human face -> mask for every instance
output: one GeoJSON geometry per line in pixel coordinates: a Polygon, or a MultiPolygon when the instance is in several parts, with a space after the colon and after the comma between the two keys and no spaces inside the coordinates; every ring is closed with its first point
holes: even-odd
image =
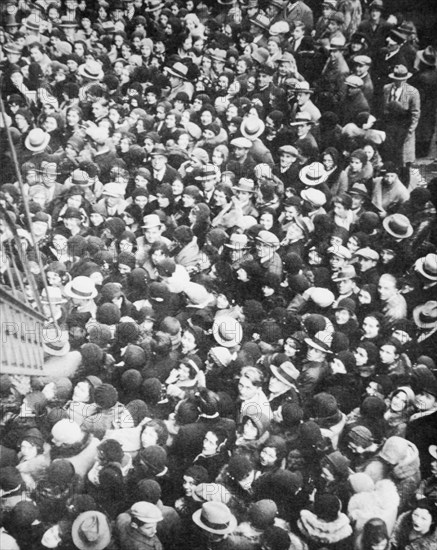
{"type": "Polygon", "coordinates": [[[412,521],[413,530],[417,533],[421,535],[426,535],[430,531],[432,523],[432,518],[431,513],[427,510],[423,508],[416,508],[413,512],[411,517],[412,521]]]}
{"type": "Polygon", "coordinates": [[[387,249],[383,249],[381,252],[381,260],[382,264],[386,264],[385,265],[394,260],[396,256],[394,252],[394,251],[387,249]]]}
{"type": "Polygon", "coordinates": [[[16,114],[15,117],[15,121],[18,129],[22,132],[26,130],[28,126],[27,119],[26,121],[25,117],[20,114],[16,114]]]}
{"type": "Polygon", "coordinates": [[[38,451],[37,447],[28,441],[24,440],[23,440],[21,444],[20,449],[22,456],[27,460],[37,457],[38,451]]]}
{"type": "Polygon", "coordinates": [[[238,484],[245,490],[248,491],[251,487],[253,483],[255,476],[255,472],[253,469],[246,477],[239,481],[238,480],[238,484]]]}
{"type": "Polygon", "coordinates": [[[404,410],[406,408],[408,401],[407,395],[402,391],[398,391],[398,392],[394,394],[390,402],[390,409],[394,412],[400,412],[404,410]]]}
{"type": "Polygon", "coordinates": [[[265,243],[258,241],[256,244],[256,252],[257,256],[261,259],[265,259],[270,257],[274,249],[270,246],[265,244],[265,243]]]}
{"type": "Polygon", "coordinates": [[[163,169],[165,167],[166,161],[166,157],[162,155],[153,155],[151,161],[151,162],[153,169],[158,171],[163,169]]]}
{"type": "Polygon", "coordinates": [[[370,293],[365,290],[363,290],[361,289],[358,295],[358,300],[361,305],[363,305],[370,304],[372,300],[370,293]]]}
{"type": "Polygon", "coordinates": [[[160,227],[152,227],[154,228],[149,228],[144,231],[144,235],[146,240],[149,244],[153,244],[155,242],[160,238],[161,234],[162,231],[160,227]]]}
{"type": "Polygon", "coordinates": [[[330,482],[334,481],[335,477],[334,476],[328,467],[324,466],[326,467],[323,467],[321,473],[321,477],[325,479],[326,481],[330,482]]]}
{"type": "Polygon", "coordinates": [[[381,277],[378,284],[378,290],[379,296],[382,301],[386,301],[396,294],[397,290],[395,284],[393,280],[381,277]]]}
{"type": "Polygon", "coordinates": [[[365,152],[367,157],[369,161],[373,158],[374,154],[374,150],[372,146],[368,145],[365,145],[363,148],[364,152],[365,152]]]}
{"type": "Polygon", "coordinates": [[[358,159],[352,156],[349,162],[350,170],[354,173],[356,173],[362,170],[363,166],[362,162],[358,159]]]}
{"type": "Polygon", "coordinates": [[[214,150],[212,156],[212,160],[213,164],[217,166],[221,166],[223,164],[224,158],[221,152],[216,150],[214,150]]]}
{"type": "Polygon", "coordinates": [[[210,111],[206,110],[201,113],[200,121],[202,125],[202,126],[206,126],[212,123],[213,121],[212,113],[210,111]]]}
{"type": "Polygon", "coordinates": [[[307,135],[306,134],[310,131],[311,126],[308,124],[301,124],[296,127],[298,137],[302,137],[307,135]]]}
{"type": "Polygon", "coordinates": [[[362,348],[358,347],[355,351],[354,354],[358,368],[359,367],[366,365],[368,361],[368,356],[366,351],[362,348]]]}
{"type": "Polygon", "coordinates": [[[437,402],[437,398],[426,391],[422,391],[416,395],[415,406],[421,411],[426,411],[430,410],[435,407],[437,402]]]}
{"type": "MultiPolygon", "coordinates": [[[[237,271],[237,279],[241,281],[242,282],[248,282],[249,280],[249,278],[247,273],[243,268],[239,268],[237,271]]],[[[232,255],[231,258],[232,260],[232,255]]],[[[238,260],[238,257],[237,258],[238,260]]]]}
{"type": "Polygon", "coordinates": [[[30,55],[32,59],[32,61],[36,63],[40,63],[41,62],[43,58],[43,53],[39,50],[40,49],[35,47],[30,50],[30,55]]]}
{"type": "Polygon", "coordinates": [[[179,180],[175,180],[172,184],[172,191],[174,196],[180,196],[183,192],[184,187],[181,181],[179,180]]]}
{"type": "Polygon", "coordinates": [[[196,484],[194,479],[190,476],[183,476],[183,487],[185,494],[187,497],[191,497],[193,495],[196,484]]]}
{"type": "Polygon", "coordinates": [[[254,398],[258,391],[258,389],[249,379],[245,377],[241,377],[239,381],[238,386],[239,396],[242,401],[246,401],[254,398]]]}
{"type": "Polygon", "coordinates": [[[343,279],[336,282],[338,290],[340,295],[344,295],[349,294],[352,292],[354,285],[354,280],[352,279],[343,279]]]}
{"type": "Polygon", "coordinates": [[[181,364],[178,369],[178,377],[179,381],[185,381],[189,380],[190,376],[190,372],[189,368],[185,365],[181,364]]]}
{"type": "Polygon", "coordinates": [[[261,452],[260,455],[260,462],[262,466],[267,467],[272,466],[276,463],[277,457],[277,453],[275,448],[273,447],[264,447],[261,452]]]}
{"type": "Polygon", "coordinates": [[[66,117],[67,123],[70,126],[75,126],[79,123],[80,119],[79,113],[75,110],[69,110],[67,113],[66,117]]]}
{"type": "Polygon", "coordinates": [[[272,215],[269,213],[264,213],[261,217],[259,222],[263,227],[267,231],[271,229],[274,221],[272,215]]]}
{"type": "Polygon", "coordinates": [[[379,333],[380,324],[379,324],[378,320],[373,317],[365,317],[362,324],[362,328],[364,332],[364,337],[368,339],[372,339],[377,337],[379,333]]]}
{"type": "Polygon", "coordinates": [[[88,403],[90,400],[90,388],[88,382],[82,381],[83,382],[78,382],[75,387],[73,392],[72,401],[77,402],[88,403]]]}
{"type": "Polygon", "coordinates": [[[289,338],[285,341],[284,346],[284,352],[288,357],[293,358],[297,353],[298,349],[296,345],[296,341],[290,338],[289,338]]]}
{"type": "Polygon", "coordinates": [[[396,360],[398,356],[395,347],[391,345],[382,345],[379,352],[381,363],[385,365],[392,365],[396,360]]]}
{"type": "Polygon", "coordinates": [[[335,311],[335,318],[338,325],[346,324],[349,321],[350,317],[350,313],[349,311],[344,309],[340,309],[335,311]]]}
{"type": "Polygon", "coordinates": [[[383,181],[385,185],[390,187],[394,184],[397,179],[397,175],[394,173],[389,172],[384,176],[383,181]]]}
{"type": "Polygon", "coordinates": [[[195,350],[197,346],[196,347],[196,342],[194,336],[191,332],[187,331],[185,331],[182,336],[181,341],[181,345],[182,353],[185,354],[195,350]]]}
{"type": "Polygon", "coordinates": [[[282,392],[286,389],[286,386],[278,379],[274,376],[271,376],[270,381],[269,379],[269,384],[268,388],[271,393],[274,394],[282,392]]]}
{"type": "Polygon", "coordinates": [[[212,456],[216,454],[218,450],[218,439],[216,435],[212,432],[209,431],[205,436],[203,442],[202,454],[205,456],[212,456]]]}
{"type": "Polygon", "coordinates": [[[243,430],[243,438],[246,440],[253,441],[257,439],[258,437],[258,430],[256,426],[253,422],[253,421],[249,419],[244,423],[243,430]]]}
{"type": "Polygon", "coordinates": [[[145,537],[148,538],[152,538],[156,535],[157,529],[157,523],[153,522],[154,523],[143,523],[138,527],[138,531],[145,537]]]}
{"type": "Polygon", "coordinates": [[[141,435],[141,444],[143,448],[149,447],[150,446],[157,445],[158,437],[157,433],[154,428],[150,427],[151,426],[146,426],[141,435]]]}
{"type": "Polygon", "coordinates": [[[318,362],[320,361],[324,358],[325,354],[319,350],[315,348],[310,345],[308,345],[308,347],[306,355],[306,359],[309,361],[313,361],[318,362]]]}

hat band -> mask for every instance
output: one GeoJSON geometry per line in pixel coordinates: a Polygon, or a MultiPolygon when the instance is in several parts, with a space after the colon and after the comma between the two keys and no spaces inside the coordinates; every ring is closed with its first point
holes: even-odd
{"type": "Polygon", "coordinates": [[[88,292],[84,292],[76,289],[75,290],[72,286],[71,291],[75,294],[82,297],[87,298],[91,297],[92,293],[88,292]]]}
{"type": "Polygon", "coordinates": [[[202,513],[201,518],[201,520],[204,525],[212,529],[216,530],[220,530],[227,529],[229,526],[229,522],[221,523],[217,523],[209,521],[202,513]]]}
{"type": "Polygon", "coordinates": [[[422,267],[424,273],[430,276],[435,277],[437,276],[437,273],[435,271],[431,271],[426,264],[425,262],[422,267]]]}
{"type": "Polygon", "coordinates": [[[294,385],[295,380],[287,373],[279,367],[276,374],[278,378],[279,376],[282,378],[292,385],[294,385]]]}
{"type": "Polygon", "coordinates": [[[50,343],[45,343],[45,346],[50,349],[56,351],[58,351],[64,348],[65,344],[66,343],[61,343],[61,345],[55,343],[49,342],[50,343]]]}
{"type": "Polygon", "coordinates": [[[424,314],[426,313],[420,312],[419,315],[419,319],[424,323],[432,323],[437,321],[437,316],[432,316],[424,314]]]}
{"type": "Polygon", "coordinates": [[[322,177],[320,176],[313,176],[309,174],[305,176],[311,181],[316,181],[322,177]]]}

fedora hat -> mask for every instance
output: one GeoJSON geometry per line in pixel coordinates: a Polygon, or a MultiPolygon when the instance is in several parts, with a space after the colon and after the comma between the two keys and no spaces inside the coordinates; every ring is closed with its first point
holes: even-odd
{"type": "Polygon", "coordinates": [[[309,113],[305,111],[301,111],[296,114],[294,122],[290,122],[290,126],[296,126],[306,124],[313,124],[313,121],[311,117],[310,113],[309,113]]]}
{"type": "Polygon", "coordinates": [[[63,28],[74,28],[78,27],[78,23],[76,21],[64,16],[65,17],[61,17],[60,23],[57,25],[63,28]]]}
{"type": "Polygon", "coordinates": [[[270,365],[270,369],[274,376],[279,380],[285,384],[289,386],[293,386],[300,373],[297,368],[293,365],[291,361],[286,361],[278,367],[274,365],[270,365]]]}
{"type": "Polygon", "coordinates": [[[204,503],[200,509],[193,513],[192,518],[195,524],[204,530],[214,534],[218,534],[222,535],[230,533],[237,527],[237,521],[228,507],[224,503],[211,501],[204,503]]]}
{"type": "Polygon", "coordinates": [[[225,62],[227,57],[227,53],[226,50],[218,48],[214,48],[216,49],[209,50],[209,57],[214,60],[218,61],[225,62]]]}
{"type": "Polygon", "coordinates": [[[280,59],[276,61],[280,62],[278,63],[287,62],[285,63],[290,62],[290,63],[294,62],[294,56],[289,52],[284,52],[280,59]]]}
{"type": "Polygon", "coordinates": [[[94,81],[101,80],[104,76],[104,72],[101,65],[96,61],[90,60],[85,63],[79,66],[78,71],[77,71],[79,75],[86,78],[90,80],[96,80],[94,81]]]}
{"type": "Polygon", "coordinates": [[[86,171],[80,169],[76,169],[72,172],[71,177],[71,182],[73,185],[77,185],[81,187],[87,187],[91,185],[92,185],[92,183],[88,174],[86,171]]]}
{"type": "Polygon", "coordinates": [[[184,64],[178,61],[178,62],[174,63],[171,67],[166,67],[166,72],[169,74],[185,80],[187,79],[188,69],[188,67],[184,64]]]}
{"type": "Polygon", "coordinates": [[[437,301],[429,301],[424,304],[417,306],[413,311],[413,318],[416,325],[420,328],[431,329],[437,326],[437,301]]]}
{"type": "Polygon", "coordinates": [[[230,238],[230,242],[225,244],[225,246],[231,249],[236,250],[240,250],[249,248],[248,243],[248,238],[246,234],[234,233],[233,233],[230,238]]]}
{"type": "Polygon", "coordinates": [[[50,286],[42,290],[41,297],[41,302],[55,304],[55,305],[60,304],[66,303],[67,300],[63,296],[60,287],[55,287],[50,286]]]}
{"type": "Polygon", "coordinates": [[[156,144],[154,148],[149,154],[149,156],[159,156],[159,155],[163,156],[168,157],[168,152],[165,146],[161,144],[156,144]]]}
{"type": "Polygon", "coordinates": [[[149,0],[147,4],[147,9],[146,7],[144,11],[148,13],[151,13],[160,9],[164,8],[165,3],[160,0],[149,0]]]}
{"type": "Polygon", "coordinates": [[[265,127],[264,122],[259,118],[255,116],[251,116],[244,118],[240,126],[240,130],[242,135],[249,140],[253,141],[263,134],[265,127]]]}
{"type": "Polygon", "coordinates": [[[409,220],[406,216],[401,214],[396,213],[386,217],[383,221],[383,227],[389,234],[398,239],[403,239],[411,237],[413,233],[413,228],[409,220]]]}
{"type": "Polygon", "coordinates": [[[305,338],[305,343],[309,346],[324,352],[327,353],[332,353],[330,349],[331,347],[333,337],[332,332],[326,331],[328,330],[324,330],[318,332],[312,337],[305,338]]]}
{"type": "Polygon", "coordinates": [[[225,315],[220,315],[215,318],[212,329],[213,336],[217,343],[224,347],[233,347],[239,344],[243,337],[243,330],[241,324],[235,318],[225,315]]]}
{"type": "Polygon", "coordinates": [[[22,54],[22,50],[19,48],[13,43],[8,43],[3,46],[3,50],[7,53],[11,53],[13,54],[20,55],[22,54]]]}
{"type": "Polygon", "coordinates": [[[51,333],[50,331],[50,327],[45,327],[43,334],[43,351],[48,355],[60,357],[66,355],[70,350],[69,336],[68,331],[61,331],[53,325],[53,338],[49,337],[51,333]]]}
{"type": "Polygon", "coordinates": [[[307,93],[312,94],[314,91],[314,89],[310,87],[309,83],[306,81],[299,81],[295,83],[295,85],[290,89],[296,93],[307,93]]]}
{"type": "Polygon", "coordinates": [[[429,253],[424,257],[418,259],[415,263],[415,270],[423,276],[428,279],[433,281],[437,281],[437,254],[433,253],[429,253]]]}
{"type": "Polygon", "coordinates": [[[220,177],[220,171],[218,167],[213,164],[208,163],[210,164],[203,165],[201,169],[200,175],[196,176],[194,180],[201,181],[207,181],[213,179],[217,179],[217,181],[220,177]]]}
{"type": "Polygon", "coordinates": [[[420,50],[417,52],[417,56],[421,62],[427,65],[432,66],[436,66],[437,58],[436,50],[431,46],[427,46],[424,50],[420,50]]]}
{"type": "Polygon", "coordinates": [[[82,299],[86,300],[95,298],[97,295],[97,291],[94,284],[93,280],[88,277],[84,276],[77,276],[71,281],[67,283],[64,289],[64,294],[71,298],[82,299]]]}
{"type": "Polygon", "coordinates": [[[241,178],[236,186],[235,185],[232,189],[236,191],[241,191],[250,193],[254,193],[256,192],[255,188],[255,184],[253,180],[248,178],[241,178]]]}
{"type": "Polygon", "coordinates": [[[366,198],[368,198],[368,193],[367,189],[365,185],[361,183],[354,183],[352,187],[349,191],[350,196],[351,195],[357,195],[366,198]]]}
{"type": "Polygon", "coordinates": [[[256,50],[251,53],[251,55],[252,59],[253,59],[260,64],[265,64],[269,56],[269,53],[267,49],[262,47],[258,47],[256,50]]]}
{"type": "Polygon", "coordinates": [[[306,185],[311,187],[319,185],[323,183],[328,179],[328,175],[322,163],[315,162],[303,167],[299,172],[299,180],[306,185]]]}
{"type": "Polygon", "coordinates": [[[261,13],[258,13],[255,18],[250,19],[249,22],[265,30],[268,30],[270,25],[270,19],[265,15],[261,13]]]}
{"type": "Polygon", "coordinates": [[[301,191],[300,195],[303,199],[311,204],[316,207],[321,207],[326,203],[327,199],[325,194],[321,191],[317,189],[312,188],[308,188],[301,191]]]}
{"type": "Polygon", "coordinates": [[[162,222],[157,214],[150,214],[143,217],[143,223],[142,228],[144,229],[148,229],[162,226],[162,222]]]}
{"type": "Polygon", "coordinates": [[[109,523],[106,517],[103,513],[92,510],[90,511],[84,512],[77,517],[72,526],[71,531],[74,544],[80,550],[104,550],[109,544],[111,540],[111,532],[109,523]]]}
{"type": "Polygon", "coordinates": [[[346,43],[346,39],[342,36],[334,36],[330,41],[329,45],[327,47],[328,50],[336,51],[345,49],[346,43]]]}
{"type": "Polygon", "coordinates": [[[40,30],[40,21],[39,23],[40,17],[37,15],[32,17],[32,15],[27,18],[27,19],[25,23],[25,27],[29,30],[31,31],[35,31],[39,32],[40,30]]]}
{"type": "Polygon", "coordinates": [[[389,78],[393,80],[397,80],[401,81],[409,79],[412,75],[404,65],[400,64],[401,65],[396,65],[393,69],[393,71],[389,74],[389,78]]]}
{"type": "Polygon", "coordinates": [[[50,135],[40,128],[35,128],[30,131],[25,140],[25,146],[29,151],[36,152],[41,152],[45,150],[49,143],[50,139],[50,135]]]}

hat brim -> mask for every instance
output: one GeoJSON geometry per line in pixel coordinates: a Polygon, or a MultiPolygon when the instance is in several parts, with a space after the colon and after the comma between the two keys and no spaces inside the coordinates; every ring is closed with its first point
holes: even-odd
{"type": "Polygon", "coordinates": [[[144,12],[145,11],[147,13],[152,13],[160,9],[163,9],[165,5],[164,3],[160,3],[160,4],[154,7],[149,8],[145,8],[144,12]]]}
{"type": "Polygon", "coordinates": [[[437,318],[435,321],[429,322],[424,322],[420,319],[420,315],[422,312],[425,306],[425,304],[424,304],[417,306],[413,311],[413,319],[415,323],[419,328],[430,329],[431,329],[437,326],[437,318]]]}
{"type": "Polygon", "coordinates": [[[203,523],[201,516],[202,512],[202,508],[201,508],[195,512],[192,517],[194,523],[202,529],[211,533],[216,534],[220,534],[222,535],[230,533],[236,529],[237,523],[235,516],[231,515],[230,519],[229,524],[226,528],[222,529],[214,529],[203,523]]]}
{"type": "Polygon", "coordinates": [[[286,385],[290,387],[294,386],[293,385],[293,383],[283,377],[282,376],[278,371],[278,367],[277,367],[274,365],[270,365],[270,369],[274,376],[280,381],[286,385]]]}
{"type": "Polygon", "coordinates": [[[184,80],[187,80],[187,76],[172,68],[166,68],[166,72],[184,80]]]}
{"type": "Polygon", "coordinates": [[[414,231],[412,226],[411,225],[409,226],[407,234],[403,235],[399,235],[393,232],[389,226],[390,218],[391,217],[387,217],[383,220],[382,224],[385,230],[392,236],[398,239],[405,239],[411,237],[414,231]]]}
{"type": "Polygon", "coordinates": [[[433,458],[437,460],[437,445],[430,445],[428,449],[429,453],[433,458]]]}
{"type": "Polygon", "coordinates": [[[256,133],[252,134],[248,134],[244,126],[244,120],[240,128],[242,136],[252,141],[258,138],[263,133],[265,129],[265,125],[263,121],[261,119],[260,122],[260,127],[256,133]]]}
{"type": "Polygon", "coordinates": [[[305,338],[304,340],[306,344],[316,349],[325,353],[332,354],[332,351],[329,349],[320,345],[320,344],[311,338],[305,338]]]}
{"type": "Polygon", "coordinates": [[[434,67],[436,65],[437,59],[435,58],[433,62],[430,63],[430,62],[425,59],[423,54],[425,50],[419,50],[416,55],[417,55],[417,57],[420,61],[428,66],[434,67]]]}
{"type": "Polygon", "coordinates": [[[390,73],[388,76],[390,79],[400,81],[407,80],[412,77],[412,73],[408,72],[405,76],[400,77],[395,75],[394,73],[390,73]]]}
{"type": "Polygon", "coordinates": [[[47,134],[44,139],[44,140],[40,146],[36,147],[32,146],[30,143],[29,135],[26,137],[25,142],[25,146],[29,151],[36,152],[40,152],[44,150],[48,145],[50,140],[50,135],[47,134]]]}
{"type": "Polygon", "coordinates": [[[59,349],[59,350],[48,347],[44,341],[43,344],[43,351],[48,354],[52,356],[56,356],[58,357],[65,356],[70,350],[70,345],[69,341],[68,341],[64,343],[63,347],[59,349]]]}
{"type": "Polygon", "coordinates": [[[433,276],[430,275],[424,271],[423,267],[425,262],[425,258],[420,258],[416,261],[415,266],[415,270],[420,273],[423,277],[427,278],[428,280],[437,281],[437,274],[433,276]]]}
{"type": "Polygon", "coordinates": [[[90,80],[99,80],[103,78],[104,74],[103,70],[100,71],[96,76],[92,76],[86,73],[85,73],[84,69],[85,65],[80,65],[77,71],[77,73],[81,76],[90,80]]]}
{"type": "Polygon", "coordinates": [[[72,287],[72,281],[69,281],[64,288],[64,294],[67,296],[71,298],[82,299],[82,300],[87,299],[92,299],[96,297],[98,293],[97,289],[94,288],[94,289],[90,296],[86,297],[77,294],[73,292],[72,287]]]}
{"type": "MultiPolygon", "coordinates": [[[[222,346],[228,348],[234,347],[240,343],[243,337],[243,333],[241,325],[239,323],[235,325],[236,330],[234,336],[231,340],[225,340],[220,334],[218,327],[219,323],[225,323],[231,319],[227,316],[217,317],[213,324],[212,331],[215,340],[222,346]]],[[[234,319],[231,320],[234,321],[234,319]]]]}
{"type": "Polygon", "coordinates": [[[302,121],[304,120],[301,121],[297,121],[291,122],[290,121],[289,126],[295,126],[307,124],[313,125],[315,121],[309,120],[302,121]]]}
{"type": "Polygon", "coordinates": [[[315,206],[320,208],[320,207],[324,206],[325,203],[326,205],[326,199],[323,203],[317,202],[315,202],[308,197],[308,193],[307,195],[305,188],[300,194],[303,199],[315,206]]]}
{"type": "Polygon", "coordinates": [[[111,541],[111,534],[109,525],[107,520],[103,513],[94,511],[91,514],[96,515],[100,518],[106,522],[106,529],[102,533],[98,540],[94,542],[85,543],[79,534],[79,529],[84,520],[86,515],[88,516],[91,515],[89,512],[85,512],[79,515],[74,522],[71,528],[72,538],[75,545],[79,550],[104,550],[108,546],[111,541]]]}

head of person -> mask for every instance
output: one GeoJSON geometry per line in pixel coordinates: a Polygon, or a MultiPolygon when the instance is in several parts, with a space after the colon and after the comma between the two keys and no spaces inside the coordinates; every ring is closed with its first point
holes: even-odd
{"type": "Polygon", "coordinates": [[[247,401],[254,398],[259,392],[262,386],[264,377],[260,369],[254,367],[248,366],[241,369],[241,374],[238,385],[239,396],[242,401],[247,401]]]}

